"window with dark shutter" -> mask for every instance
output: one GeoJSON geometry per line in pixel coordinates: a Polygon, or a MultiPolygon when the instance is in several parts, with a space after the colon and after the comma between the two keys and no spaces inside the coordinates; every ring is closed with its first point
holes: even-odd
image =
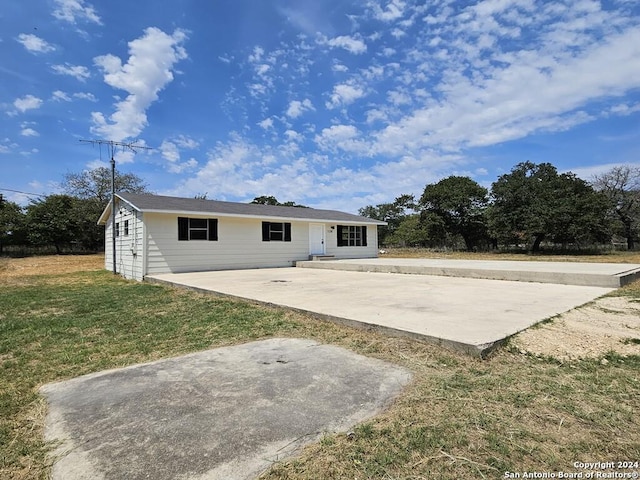
{"type": "Polygon", "coordinates": [[[218,241],[218,220],[216,219],[190,218],[184,217],[178,217],[178,241],[197,240],[201,240],[218,241]]]}
{"type": "Polygon", "coordinates": [[[262,222],[262,241],[282,241],[291,242],[291,223],[271,222],[262,222]]]}

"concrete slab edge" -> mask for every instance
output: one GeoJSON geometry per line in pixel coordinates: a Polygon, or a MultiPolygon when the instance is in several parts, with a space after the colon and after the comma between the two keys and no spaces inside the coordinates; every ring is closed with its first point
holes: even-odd
{"type": "Polygon", "coordinates": [[[253,304],[273,307],[284,308],[311,316],[322,321],[327,321],[353,328],[403,338],[408,338],[421,341],[441,347],[454,352],[469,355],[476,358],[485,359],[494,351],[507,341],[508,337],[492,342],[475,345],[407,331],[346,318],[316,312],[304,309],[263,301],[202,288],[150,277],[146,277],[145,281],[149,283],[167,285],[176,288],[181,288],[206,294],[211,295],[245,301],[253,304]]]}
{"type": "Polygon", "coordinates": [[[627,285],[635,281],[640,279],[640,269],[635,269],[623,272],[618,274],[620,287],[627,285]]]}
{"type": "MultiPolygon", "coordinates": [[[[403,265],[345,264],[333,263],[329,261],[319,262],[302,261],[296,263],[296,267],[307,268],[329,269],[359,272],[409,274],[455,277],[494,280],[513,281],[583,286],[590,286],[610,288],[617,288],[633,280],[628,279],[633,276],[627,272],[617,275],[589,274],[583,274],[556,272],[527,272],[521,271],[442,267],[411,266],[403,265]]],[[[636,278],[640,278],[640,272],[636,272],[636,278]]]]}

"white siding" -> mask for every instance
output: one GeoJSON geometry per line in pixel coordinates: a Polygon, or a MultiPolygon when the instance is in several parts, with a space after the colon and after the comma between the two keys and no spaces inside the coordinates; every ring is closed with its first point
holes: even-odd
{"type": "MultiPolygon", "coordinates": [[[[142,213],[135,210],[125,203],[117,206],[116,220],[120,225],[120,234],[116,239],[116,271],[128,279],[143,280],[144,276],[162,273],[234,269],[281,267],[294,266],[295,262],[309,259],[309,221],[288,221],[291,225],[291,241],[262,241],[262,219],[237,218],[211,215],[183,215],[192,218],[218,218],[218,240],[178,240],[178,214],[142,213]],[[124,236],[124,223],[129,220],[129,234],[124,236]]],[[[377,226],[367,225],[367,247],[337,247],[337,223],[324,222],[326,254],[341,258],[369,258],[377,256],[377,226]]],[[[111,222],[110,218],[105,227],[106,236],[105,249],[105,269],[112,270],[111,222]]],[[[280,222],[275,217],[264,221],[280,222]]]]}
{"type": "MultiPolygon", "coordinates": [[[[178,241],[178,215],[145,213],[145,218],[148,253],[147,274],[196,271],[294,266],[296,261],[309,259],[309,229],[308,222],[291,222],[291,242],[278,241],[262,242],[262,220],[226,217],[188,215],[192,218],[218,218],[218,241],[198,240],[178,241]]],[[[276,219],[264,219],[276,222],[280,221],[276,219]]]]}
{"type": "MultiPolygon", "coordinates": [[[[116,214],[116,222],[119,223],[119,236],[116,237],[116,272],[128,279],[142,280],[144,275],[144,225],[142,219],[142,213],[136,211],[125,205],[119,205],[116,214]],[[128,234],[125,235],[125,222],[128,222],[128,234]]],[[[112,238],[112,227],[111,218],[110,216],[105,226],[105,269],[113,271],[112,238]]]]}

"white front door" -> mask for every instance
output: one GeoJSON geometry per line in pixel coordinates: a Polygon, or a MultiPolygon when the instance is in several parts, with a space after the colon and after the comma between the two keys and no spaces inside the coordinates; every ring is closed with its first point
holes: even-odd
{"type": "Polygon", "coordinates": [[[325,228],[324,224],[310,224],[309,237],[310,251],[310,255],[325,255],[325,228]]]}

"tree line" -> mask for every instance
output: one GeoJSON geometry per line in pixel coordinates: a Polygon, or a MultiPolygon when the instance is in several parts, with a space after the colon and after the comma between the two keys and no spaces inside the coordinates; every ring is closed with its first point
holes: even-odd
{"type": "MultiPolygon", "coordinates": [[[[623,240],[628,249],[635,250],[640,234],[640,167],[617,166],[588,182],[571,173],[559,173],[551,163],[518,163],[509,173],[500,176],[488,190],[469,177],[451,176],[425,186],[422,196],[417,201],[413,194],[400,195],[393,202],[360,208],[359,215],[384,221],[389,224],[378,229],[380,246],[413,246],[475,250],[506,248],[525,249],[536,253],[546,244],[564,247],[585,248],[598,244],[608,244],[615,239],[623,240]]],[[[101,167],[93,170],[65,175],[62,184],[63,194],[52,195],[33,201],[25,207],[0,199],[0,254],[16,247],[53,248],[58,253],[73,251],[97,252],[104,248],[104,228],[95,223],[110,200],[111,174],[109,169],[101,167]]],[[[137,175],[116,173],[115,185],[118,192],[149,193],[147,186],[137,175]]],[[[280,202],[273,196],[255,197],[252,203],[305,207],[292,202],[280,202]]]]}
{"type": "Polygon", "coordinates": [[[608,244],[617,239],[623,240],[628,250],[635,249],[640,233],[640,167],[617,166],[588,182],[569,172],[560,174],[551,163],[522,162],[514,166],[510,172],[501,176],[487,189],[469,177],[451,176],[426,186],[419,200],[409,194],[399,196],[392,202],[361,208],[358,214],[388,222],[387,226],[379,228],[379,245],[384,246],[413,246],[475,250],[505,248],[539,252],[544,244],[554,247],[584,249],[596,245],[608,244]]]}
{"type": "MultiPolygon", "coordinates": [[[[64,193],[51,195],[33,200],[24,208],[14,202],[4,201],[0,202],[0,254],[10,252],[17,248],[21,251],[31,251],[38,248],[53,248],[57,254],[68,252],[96,252],[104,250],[104,227],[97,225],[97,221],[110,200],[111,184],[111,172],[109,168],[100,167],[89,171],[65,174],[62,184],[64,193]]],[[[143,181],[134,174],[124,174],[116,173],[115,180],[116,191],[134,193],[149,193],[143,181]]]]}

